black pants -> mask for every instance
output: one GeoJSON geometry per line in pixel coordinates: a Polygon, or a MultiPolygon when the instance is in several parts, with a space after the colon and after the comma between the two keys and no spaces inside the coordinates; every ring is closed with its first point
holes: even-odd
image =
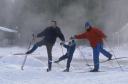
{"type": "Polygon", "coordinates": [[[67,54],[63,55],[63,56],[59,58],[59,62],[60,61],[67,59],[67,63],[66,68],[69,69],[70,68],[70,64],[72,60],[73,56],[74,55],[70,55],[67,54]]]}
{"type": "Polygon", "coordinates": [[[48,69],[51,70],[52,68],[52,52],[53,44],[49,43],[46,43],[46,42],[42,40],[43,41],[38,42],[35,44],[34,45],[31,50],[28,51],[28,54],[30,54],[34,52],[37,48],[43,46],[43,45],[46,46],[47,51],[48,55],[48,69]]]}

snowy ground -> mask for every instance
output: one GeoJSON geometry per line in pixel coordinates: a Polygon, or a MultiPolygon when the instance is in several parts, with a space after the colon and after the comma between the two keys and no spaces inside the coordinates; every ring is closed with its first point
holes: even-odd
{"type": "MultiPolygon", "coordinates": [[[[91,48],[79,47],[81,49],[83,57],[82,55],[81,57],[81,53],[80,53],[78,48],[75,53],[74,58],[71,65],[71,72],[67,73],[62,72],[63,68],[64,70],[65,68],[66,61],[64,61],[59,64],[53,64],[53,69],[52,71],[48,73],[46,72],[47,64],[47,56],[46,52],[45,47],[43,47],[39,49],[31,55],[29,55],[26,65],[23,72],[20,69],[21,65],[24,58],[24,55],[14,56],[13,54],[20,52],[25,52],[26,50],[26,49],[18,47],[12,47],[10,48],[0,48],[0,72],[0,84],[85,84],[127,84],[128,80],[128,60],[127,58],[118,60],[122,67],[123,65],[123,71],[121,71],[116,61],[112,61],[104,63],[101,64],[101,72],[97,73],[93,73],[87,72],[91,69],[87,66],[86,65],[85,58],[87,59],[89,64],[93,64],[92,61],[92,59],[91,48]]],[[[127,57],[127,47],[119,47],[121,48],[116,48],[114,51],[117,57],[127,57]]],[[[62,55],[62,49],[56,45],[53,50],[53,60],[55,60],[62,55]]],[[[106,59],[106,58],[101,55],[101,61],[107,60],[106,59]]]]}

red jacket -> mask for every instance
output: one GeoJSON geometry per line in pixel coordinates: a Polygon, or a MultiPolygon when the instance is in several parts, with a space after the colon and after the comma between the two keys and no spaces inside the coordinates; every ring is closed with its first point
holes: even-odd
{"type": "Polygon", "coordinates": [[[75,38],[78,39],[85,39],[89,40],[90,44],[94,49],[98,43],[103,42],[103,38],[107,37],[106,36],[102,31],[96,28],[92,27],[93,28],[89,31],[83,33],[79,35],[76,35],[75,38]]]}

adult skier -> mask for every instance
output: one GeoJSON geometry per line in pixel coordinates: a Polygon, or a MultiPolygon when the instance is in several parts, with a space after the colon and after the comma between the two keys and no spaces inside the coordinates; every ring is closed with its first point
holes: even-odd
{"type": "Polygon", "coordinates": [[[47,72],[51,71],[52,67],[52,61],[51,63],[52,59],[52,49],[56,41],[56,40],[58,36],[61,40],[62,41],[64,42],[65,40],[65,38],[60,29],[57,25],[57,22],[55,21],[51,21],[51,26],[48,27],[41,32],[42,33],[36,34],[38,35],[34,37],[37,38],[42,38],[42,40],[34,44],[34,45],[31,50],[27,51],[26,54],[30,54],[34,52],[37,48],[42,46],[46,46],[48,55],[48,67],[47,72]]]}
{"type": "Polygon", "coordinates": [[[67,53],[61,57],[56,61],[54,62],[57,63],[58,63],[63,60],[67,59],[67,65],[65,70],[63,71],[65,72],[69,72],[70,66],[70,64],[72,60],[74,52],[76,48],[76,44],[75,40],[73,40],[69,42],[68,45],[67,45],[63,43],[59,44],[62,45],[67,49],[67,53]]]}
{"type": "Polygon", "coordinates": [[[91,46],[93,50],[93,54],[94,68],[93,70],[90,70],[90,72],[98,72],[99,70],[99,57],[100,53],[101,53],[109,59],[107,60],[111,60],[112,58],[112,54],[111,54],[104,49],[103,48],[103,39],[107,38],[106,37],[106,35],[99,29],[95,27],[92,27],[90,23],[88,21],[87,23],[86,21],[85,26],[86,31],[84,33],[77,35],[76,34],[73,38],[72,36],[72,39],[87,39],[90,43],[91,46]]]}

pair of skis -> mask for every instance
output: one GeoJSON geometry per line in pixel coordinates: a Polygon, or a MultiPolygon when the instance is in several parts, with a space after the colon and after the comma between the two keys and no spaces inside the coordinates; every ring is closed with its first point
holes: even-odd
{"type": "Polygon", "coordinates": [[[128,57],[117,57],[119,58],[114,58],[110,60],[106,60],[99,63],[104,63],[109,61],[121,59],[128,58],[128,57]]]}
{"type": "MultiPolygon", "coordinates": [[[[114,58],[110,60],[106,60],[99,63],[105,63],[111,61],[123,59],[128,58],[128,57],[117,57],[119,58],[114,58]]],[[[88,73],[90,71],[77,71],[74,73],[88,73]]],[[[97,72],[92,72],[94,73],[98,73],[101,72],[99,73],[103,72],[102,73],[106,71],[99,71],[97,72]]],[[[115,68],[111,68],[114,69],[119,68],[121,67],[113,67],[115,68]]],[[[93,65],[89,65],[89,64],[86,66],[95,66],[93,65]]]]}
{"type": "MultiPolygon", "coordinates": [[[[117,57],[119,58],[114,58],[110,60],[106,60],[99,63],[105,63],[111,61],[122,59],[128,58],[128,57],[117,57]]],[[[95,66],[93,65],[89,65],[89,64],[86,66],[95,66]]]]}
{"type": "MultiPolygon", "coordinates": [[[[12,55],[25,55],[25,57],[21,67],[21,70],[24,70],[24,66],[27,58],[29,56],[27,54],[23,53],[17,53],[12,55]]],[[[114,58],[110,60],[106,60],[99,63],[105,63],[111,61],[122,59],[128,58],[128,57],[117,57],[119,58],[114,58]]],[[[95,65],[91,65],[87,64],[87,66],[93,66],[95,65]]],[[[50,62],[55,63],[54,61],[50,61],[50,62]]],[[[30,48],[30,47],[29,46],[29,48],[30,48]]]]}

